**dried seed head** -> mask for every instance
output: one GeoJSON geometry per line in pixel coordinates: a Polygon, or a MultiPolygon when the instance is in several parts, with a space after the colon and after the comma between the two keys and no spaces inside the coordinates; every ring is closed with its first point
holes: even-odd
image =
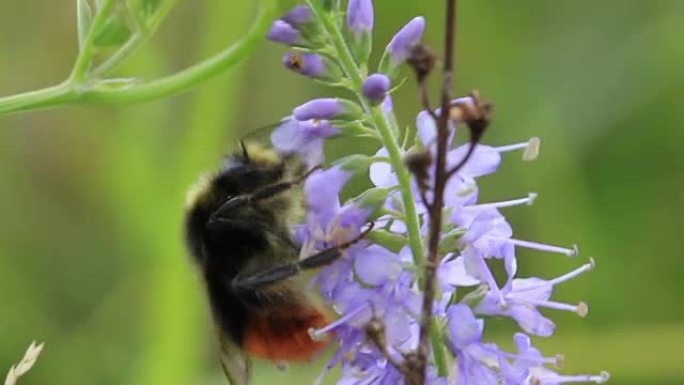
{"type": "Polygon", "coordinates": [[[433,161],[432,154],[426,149],[415,151],[408,153],[404,158],[404,162],[409,170],[416,178],[416,180],[421,191],[425,191],[428,189],[429,173],[429,167],[433,161]]]}
{"type": "Polygon", "coordinates": [[[418,43],[410,48],[409,55],[407,59],[407,62],[415,72],[418,82],[422,82],[431,72],[435,66],[436,56],[432,50],[426,44],[418,43]]]}
{"type": "Polygon", "coordinates": [[[493,109],[493,104],[483,102],[478,91],[475,90],[471,92],[470,99],[466,101],[460,101],[453,104],[450,109],[449,114],[450,119],[456,122],[464,122],[470,129],[473,142],[478,142],[491,120],[493,109]]]}
{"type": "Polygon", "coordinates": [[[365,326],[365,331],[368,338],[377,346],[382,349],[386,346],[385,329],[384,325],[380,319],[373,317],[365,326]]]}

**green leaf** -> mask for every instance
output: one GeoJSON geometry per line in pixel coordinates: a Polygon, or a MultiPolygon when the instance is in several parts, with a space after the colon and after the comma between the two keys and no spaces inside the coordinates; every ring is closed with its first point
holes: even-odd
{"type": "Polygon", "coordinates": [[[440,243],[440,252],[442,255],[448,253],[454,252],[454,251],[458,250],[460,240],[465,233],[464,229],[457,228],[447,232],[443,237],[440,243]]]}
{"type": "Polygon", "coordinates": [[[360,154],[354,154],[340,159],[334,162],[335,165],[339,165],[343,170],[350,171],[355,173],[360,172],[365,172],[369,168],[373,161],[373,159],[368,156],[360,154]]]}
{"type": "Polygon", "coordinates": [[[79,49],[82,50],[83,45],[90,29],[92,22],[92,11],[90,6],[87,0],[77,0],[77,19],[78,35],[79,49]]]}
{"type": "Polygon", "coordinates": [[[131,32],[124,20],[122,16],[114,16],[108,20],[102,28],[97,34],[93,42],[96,47],[108,47],[121,45],[129,39],[131,32]]]}
{"type": "MultiPolygon", "coordinates": [[[[388,195],[392,190],[391,188],[374,187],[367,190],[354,199],[354,201],[360,208],[364,208],[371,209],[374,211],[380,208],[385,201],[388,195]]],[[[370,216],[373,217],[373,214],[370,216]]]]}
{"type": "Polygon", "coordinates": [[[393,252],[399,252],[407,244],[407,240],[404,236],[384,230],[372,230],[366,237],[373,243],[384,247],[393,252]]]}

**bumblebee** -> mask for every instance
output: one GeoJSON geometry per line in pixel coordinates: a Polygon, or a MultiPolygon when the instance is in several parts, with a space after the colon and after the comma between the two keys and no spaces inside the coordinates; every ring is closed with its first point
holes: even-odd
{"type": "Polygon", "coordinates": [[[340,256],[343,250],[359,240],[363,234],[351,241],[300,259],[300,251],[291,234],[292,218],[301,217],[304,201],[301,185],[311,172],[295,155],[284,155],[254,143],[241,143],[242,151],[225,157],[217,173],[203,175],[187,195],[185,229],[187,246],[204,279],[221,347],[221,362],[227,376],[233,385],[249,384],[249,356],[276,361],[308,360],[324,347],[327,341],[313,341],[308,334],[309,329],[322,327],[330,321],[321,308],[313,304],[294,277],[301,271],[328,264],[340,256]]]}

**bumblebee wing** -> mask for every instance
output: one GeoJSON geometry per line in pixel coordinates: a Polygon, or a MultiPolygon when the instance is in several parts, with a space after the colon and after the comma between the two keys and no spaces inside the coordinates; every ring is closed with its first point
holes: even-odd
{"type": "Polygon", "coordinates": [[[244,351],[229,338],[219,331],[219,340],[221,352],[220,359],[225,374],[231,385],[249,385],[250,371],[250,362],[244,351]]]}

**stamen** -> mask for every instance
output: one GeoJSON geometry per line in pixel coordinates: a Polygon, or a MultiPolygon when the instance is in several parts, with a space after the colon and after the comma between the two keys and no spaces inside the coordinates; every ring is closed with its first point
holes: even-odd
{"type": "Polygon", "coordinates": [[[494,277],[484,259],[485,258],[478,257],[479,259],[481,268],[484,275],[485,275],[484,280],[489,289],[499,298],[498,305],[502,307],[502,308],[506,306],[506,302],[505,298],[503,294],[499,288],[494,277]]]}
{"type": "Polygon", "coordinates": [[[495,147],[495,150],[500,153],[509,152],[527,148],[528,144],[528,142],[521,142],[523,143],[519,143],[508,145],[503,146],[495,147]]]}
{"type": "Polygon", "coordinates": [[[537,137],[533,137],[528,141],[527,146],[524,151],[522,159],[525,161],[531,161],[535,160],[538,156],[540,151],[540,139],[537,137]]]}
{"type": "Polygon", "coordinates": [[[580,275],[585,272],[593,270],[595,267],[595,263],[593,258],[590,258],[590,263],[584,265],[570,272],[558,277],[548,281],[549,284],[556,285],[574,278],[580,275]]]}
{"type": "Polygon", "coordinates": [[[559,369],[563,367],[565,362],[565,356],[562,354],[557,354],[555,357],[555,362],[553,365],[557,368],[559,369]]]}
{"type": "Polygon", "coordinates": [[[314,381],[312,385],[323,385],[324,381],[331,370],[335,367],[342,357],[343,353],[341,346],[333,356],[324,367],[314,381]]]}
{"type": "Polygon", "coordinates": [[[512,353],[504,351],[500,351],[492,348],[486,348],[490,352],[503,357],[512,359],[541,364],[550,364],[556,366],[561,362],[562,363],[563,356],[559,354],[559,355],[552,357],[541,357],[533,355],[524,355],[512,353]],[[561,361],[558,360],[560,356],[561,361]]]}
{"type": "Polygon", "coordinates": [[[538,195],[537,193],[530,192],[526,198],[523,198],[505,201],[488,203],[482,203],[477,205],[467,206],[470,207],[476,207],[474,208],[483,207],[487,207],[502,208],[513,207],[518,205],[527,204],[529,207],[533,204],[538,195]]]}
{"type": "Polygon", "coordinates": [[[538,285],[523,288],[516,290],[516,293],[537,290],[541,287],[549,285],[554,286],[572,279],[580,275],[585,272],[593,270],[595,267],[595,263],[593,258],[590,258],[590,263],[583,265],[576,269],[570,272],[558,277],[544,282],[538,285]]]}
{"type": "Polygon", "coordinates": [[[313,341],[320,341],[325,339],[325,335],[340,326],[344,324],[360,313],[368,308],[368,303],[367,303],[358,307],[337,320],[319,329],[311,328],[307,331],[310,337],[313,341]]]}
{"type": "Polygon", "coordinates": [[[535,384],[539,384],[547,382],[552,383],[581,383],[592,382],[598,384],[602,384],[608,381],[610,377],[610,373],[603,371],[598,375],[560,375],[556,374],[548,375],[534,375],[531,379],[531,383],[535,384]]]}
{"type": "Polygon", "coordinates": [[[581,317],[585,317],[588,313],[588,306],[585,302],[581,302],[577,305],[573,305],[559,302],[551,301],[538,301],[526,299],[519,299],[513,296],[509,296],[508,298],[516,302],[521,303],[558,310],[575,312],[581,317]]]}
{"type": "Polygon", "coordinates": [[[538,156],[540,151],[540,139],[537,137],[532,137],[526,142],[519,143],[497,147],[494,149],[500,153],[515,151],[518,150],[524,150],[522,157],[524,161],[531,161],[535,160],[538,156]]]}
{"type": "Polygon", "coordinates": [[[577,307],[577,313],[580,317],[585,318],[588,313],[589,309],[587,304],[584,302],[580,302],[577,307]]]}
{"type": "Polygon", "coordinates": [[[507,238],[492,236],[487,236],[487,238],[497,240],[508,242],[514,245],[537,250],[557,253],[564,254],[570,257],[574,257],[578,255],[579,251],[577,245],[573,245],[572,249],[549,245],[528,241],[515,239],[511,238],[507,238]]]}

